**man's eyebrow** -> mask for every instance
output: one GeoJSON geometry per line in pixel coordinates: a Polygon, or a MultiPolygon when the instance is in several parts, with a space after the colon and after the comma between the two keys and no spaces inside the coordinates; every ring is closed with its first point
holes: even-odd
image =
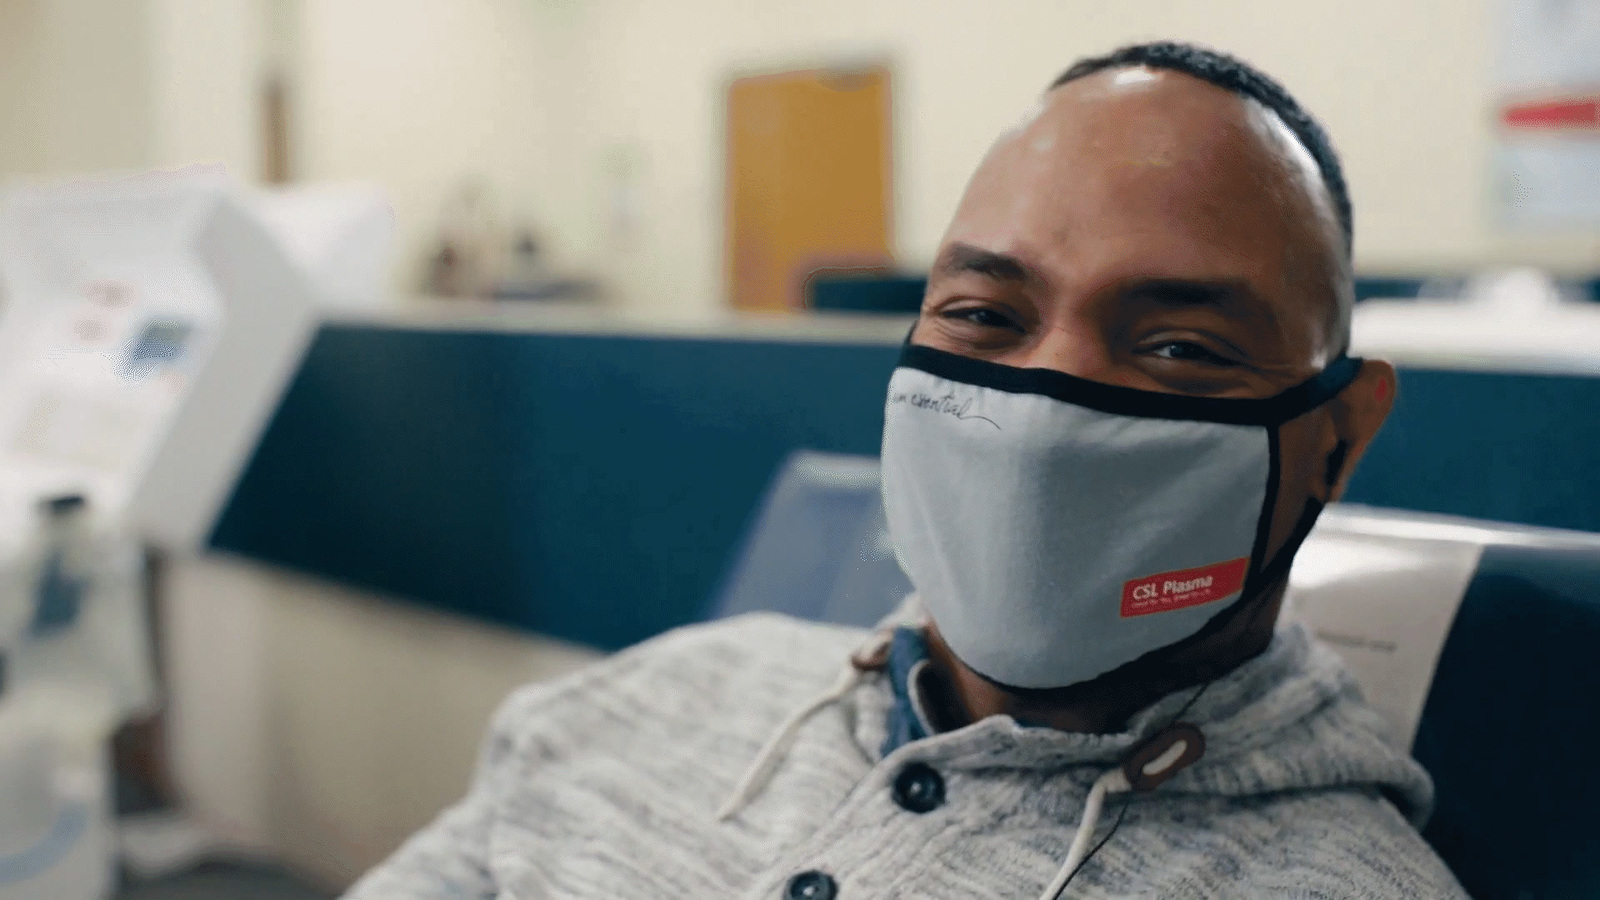
{"type": "Polygon", "coordinates": [[[944,251],[936,268],[941,274],[952,275],[971,273],[982,275],[998,281],[1021,282],[1032,280],[1032,275],[1026,265],[1015,257],[987,250],[959,242],[954,242],[944,251]]]}
{"type": "Polygon", "coordinates": [[[1178,279],[1154,279],[1141,281],[1126,288],[1124,296],[1151,301],[1158,305],[1170,308],[1183,308],[1209,306],[1226,313],[1241,317],[1271,316],[1271,308],[1248,283],[1241,280],[1210,281],[1178,279]]]}

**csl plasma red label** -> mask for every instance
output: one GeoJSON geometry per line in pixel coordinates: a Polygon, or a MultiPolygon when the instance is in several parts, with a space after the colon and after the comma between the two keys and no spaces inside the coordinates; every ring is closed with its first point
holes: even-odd
{"type": "Polygon", "coordinates": [[[1212,602],[1242,590],[1249,558],[1240,558],[1203,567],[1157,574],[1130,580],[1124,584],[1120,616],[1127,618],[1187,608],[1212,602]]]}

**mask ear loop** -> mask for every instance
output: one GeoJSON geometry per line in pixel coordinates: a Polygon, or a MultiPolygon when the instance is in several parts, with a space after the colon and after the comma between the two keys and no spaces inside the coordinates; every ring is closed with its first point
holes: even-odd
{"type": "Polygon", "coordinates": [[[1326,504],[1315,498],[1307,498],[1306,506],[1285,543],[1269,563],[1256,573],[1249,596],[1256,597],[1288,575],[1297,552],[1315,525],[1326,504]]]}
{"type": "MultiPolygon", "coordinates": [[[[1245,596],[1255,596],[1274,585],[1281,579],[1287,577],[1295,557],[1326,507],[1326,503],[1313,497],[1307,497],[1305,508],[1285,543],[1269,563],[1259,570],[1246,588],[1245,596]]],[[[1330,488],[1335,485],[1342,474],[1349,447],[1346,442],[1340,441],[1330,456],[1325,479],[1330,488]]]]}
{"type": "Polygon", "coordinates": [[[1325,482],[1330,491],[1337,486],[1344,469],[1350,447],[1348,442],[1340,440],[1328,458],[1325,475],[1325,482]]]}
{"type": "MultiPolygon", "coordinates": [[[[1285,418],[1267,426],[1269,458],[1269,472],[1255,544],[1252,550],[1252,573],[1241,590],[1241,601],[1258,595],[1286,575],[1298,550],[1314,526],[1326,503],[1310,497],[1287,541],[1270,561],[1264,561],[1271,524],[1280,490],[1281,471],[1280,430],[1287,421],[1329,402],[1351,384],[1359,375],[1364,359],[1344,356],[1331,363],[1311,381],[1294,390],[1302,393],[1284,413],[1285,418]]],[[[1348,443],[1341,440],[1330,455],[1324,477],[1330,490],[1342,474],[1349,450],[1348,443]]]]}

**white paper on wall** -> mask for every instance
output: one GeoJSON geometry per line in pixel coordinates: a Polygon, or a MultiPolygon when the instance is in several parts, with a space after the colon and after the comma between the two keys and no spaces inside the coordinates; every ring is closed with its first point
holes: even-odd
{"type": "Polygon", "coordinates": [[[1483,549],[1481,543],[1362,533],[1340,528],[1336,517],[1330,517],[1309,539],[1297,555],[1283,612],[1285,620],[1301,622],[1343,658],[1360,686],[1367,702],[1383,717],[1390,730],[1387,736],[1395,748],[1408,751],[1413,743],[1441,651],[1483,549]]]}

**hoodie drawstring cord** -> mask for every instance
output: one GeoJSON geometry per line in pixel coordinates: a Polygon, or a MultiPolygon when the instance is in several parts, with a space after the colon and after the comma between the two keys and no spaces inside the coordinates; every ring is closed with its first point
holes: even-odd
{"type": "Polygon", "coordinates": [[[1180,721],[1211,685],[1209,680],[1198,689],[1170,720],[1167,726],[1144,739],[1119,765],[1104,772],[1094,783],[1086,799],[1080,824],[1065,860],[1052,881],[1042,894],[1040,900],[1056,900],[1089,857],[1095,854],[1119,828],[1129,807],[1125,804],[1107,836],[1090,850],[1089,843],[1097,827],[1107,793],[1149,792],[1201,758],[1205,751],[1205,736],[1194,724],[1180,721]]]}
{"type": "Polygon", "coordinates": [[[726,820],[732,817],[765,787],[797,731],[812,715],[840,699],[858,686],[865,674],[851,665],[842,672],[833,686],[793,713],[777,730],[762,748],[740,781],[735,791],[717,812],[717,820],[726,820]]]}
{"type": "Polygon", "coordinates": [[[783,722],[758,753],[744,774],[733,793],[717,812],[717,819],[723,822],[735,815],[767,785],[797,732],[817,712],[841,700],[859,686],[869,672],[881,668],[885,662],[892,633],[886,631],[875,634],[869,642],[855,652],[833,685],[793,713],[783,722]]]}
{"type": "Polygon", "coordinates": [[[1115,767],[1102,774],[1094,783],[1087,797],[1080,823],[1065,860],[1052,881],[1041,895],[1040,900],[1055,900],[1075,871],[1083,862],[1089,850],[1089,844],[1098,825],[1106,796],[1110,793],[1119,793],[1131,790],[1131,786],[1121,767],[1115,767]]]}
{"type": "MultiPolygon", "coordinates": [[[[716,813],[719,822],[732,818],[766,787],[800,728],[817,712],[843,699],[860,685],[869,673],[886,666],[892,631],[880,631],[853,654],[833,685],[788,716],[762,747],[736,786],[735,790],[716,813]]],[[[1140,790],[1148,790],[1194,762],[1204,751],[1204,736],[1193,726],[1178,721],[1209,687],[1208,681],[1185,703],[1168,727],[1155,734],[1145,745],[1153,751],[1151,759],[1139,767],[1140,790]]],[[[1066,857],[1055,877],[1040,896],[1040,900],[1056,900],[1090,853],[1090,842],[1098,825],[1107,795],[1135,790],[1123,765],[1106,770],[1093,784],[1086,799],[1080,823],[1066,857]]]]}

